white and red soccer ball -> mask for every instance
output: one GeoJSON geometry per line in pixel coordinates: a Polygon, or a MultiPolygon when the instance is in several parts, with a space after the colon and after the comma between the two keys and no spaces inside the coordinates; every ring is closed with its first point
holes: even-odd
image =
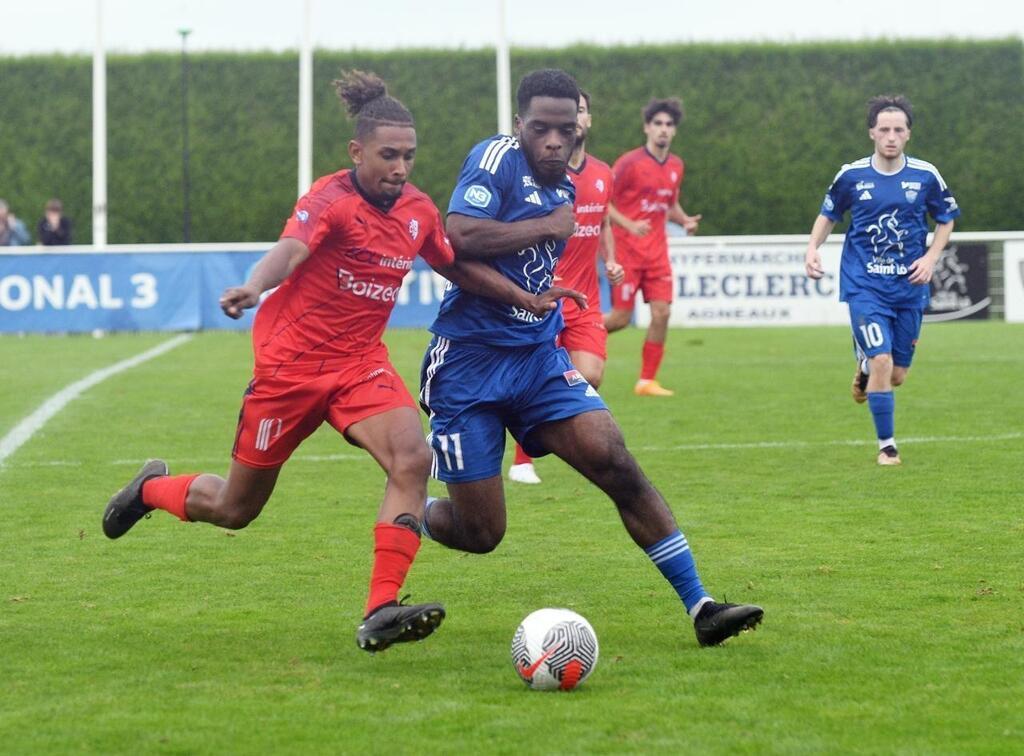
{"type": "Polygon", "coordinates": [[[524,619],[515,632],[511,646],[512,661],[519,676],[531,689],[546,690],[571,690],[581,685],[592,672],[598,660],[599,649],[596,635],[588,620],[568,609],[546,608],[533,612],[524,619]]]}

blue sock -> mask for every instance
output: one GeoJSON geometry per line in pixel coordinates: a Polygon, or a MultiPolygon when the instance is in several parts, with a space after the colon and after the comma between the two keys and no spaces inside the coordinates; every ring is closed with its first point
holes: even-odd
{"type": "Polygon", "coordinates": [[[892,390],[885,392],[868,392],[867,396],[869,407],[873,417],[878,440],[886,440],[894,438],[894,410],[895,402],[892,390]]]}
{"type": "Polygon", "coordinates": [[[688,612],[705,598],[709,597],[701,583],[694,560],[686,539],[680,531],[677,530],[644,550],[645,552],[675,589],[688,612]]]}

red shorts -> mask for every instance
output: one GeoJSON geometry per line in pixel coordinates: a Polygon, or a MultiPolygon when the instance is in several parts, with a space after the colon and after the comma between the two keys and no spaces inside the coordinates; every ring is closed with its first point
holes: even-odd
{"type": "Polygon", "coordinates": [[[592,305],[586,311],[573,308],[571,313],[565,312],[565,326],[558,336],[558,345],[570,352],[579,351],[587,352],[595,355],[606,361],[607,357],[607,340],[608,334],[603,322],[603,316],[598,307],[592,305]]]}
{"type": "Polygon", "coordinates": [[[325,421],[342,434],[353,424],[372,416],[402,407],[416,408],[416,404],[398,374],[386,357],[382,359],[356,358],[352,364],[341,369],[323,373],[258,376],[251,381],[244,395],[232,456],[237,461],[254,468],[272,468],[282,465],[303,440],[311,434],[325,421]]]}
{"type": "Polygon", "coordinates": [[[658,301],[672,302],[673,298],[673,274],[667,255],[657,261],[640,263],[635,265],[623,263],[625,277],[620,285],[612,287],[612,304],[615,309],[632,310],[637,293],[642,292],[645,302],[658,301]]]}

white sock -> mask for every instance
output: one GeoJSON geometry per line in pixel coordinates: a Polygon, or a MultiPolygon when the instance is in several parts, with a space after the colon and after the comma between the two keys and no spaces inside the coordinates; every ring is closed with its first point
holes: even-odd
{"type": "Polygon", "coordinates": [[[706,596],[698,601],[688,612],[691,618],[695,619],[704,605],[715,600],[711,596],[706,596]]]}
{"type": "Polygon", "coordinates": [[[892,446],[895,448],[896,445],[894,437],[886,439],[878,439],[879,449],[880,450],[888,446],[892,446]]]}

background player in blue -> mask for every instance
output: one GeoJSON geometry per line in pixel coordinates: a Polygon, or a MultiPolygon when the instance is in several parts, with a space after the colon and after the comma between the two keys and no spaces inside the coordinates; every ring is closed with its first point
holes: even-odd
{"type": "Polygon", "coordinates": [[[893,387],[903,383],[910,367],[930,293],[929,283],[937,260],[949,239],[960,208],[934,165],[903,154],[911,133],[912,107],[904,96],[880,96],[870,99],[867,122],[875,149],[872,155],[843,166],[829,188],[812,230],[805,258],[806,273],[815,280],[824,274],[818,249],[848,209],[852,216],[842,252],[840,278],[840,300],[848,302],[858,362],[851,393],[857,403],[869,402],[879,442],[878,465],[897,465],[901,463],[895,440],[893,387]],[[928,214],[936,221],[932,245],[927,248],[928,214]]]}
{"type": "MultiPolygon", "coordinates": [[[[759,623],[764,613],[759,606],[715,603],[703,588],[689,547],[665,502],[626,449],[621,432],[597,392],[572,365],[565,350],[555,346],[555,338],[562,326],[559,310],[540,316],[474,295],[452,285],[447,292],[431,330],[435,335],[423,363],[421,401],[430,417],[435,476],[447,483],[449,498],[428,500],[423,526],[424,534],[452,548],[479,553],[491,552],[505,535],[506,513],[501,468],[506,428],[532,457],[554,452],[612,497],[627,531],[674,587],[692,618],[700,645],[715,645],[759,623]]],[[[574,79],[564,72],[550,69],[530,73],[521,80],[517,94],[516,137],[498,135],[476,145],[466,159],[449,208],[447,230],[457,258],[483,260],[528,292],[542,292],[550,287],[555,265],[573,231],[573,185],[565,174],[575,137],[579,92],[574,79]]]]}

